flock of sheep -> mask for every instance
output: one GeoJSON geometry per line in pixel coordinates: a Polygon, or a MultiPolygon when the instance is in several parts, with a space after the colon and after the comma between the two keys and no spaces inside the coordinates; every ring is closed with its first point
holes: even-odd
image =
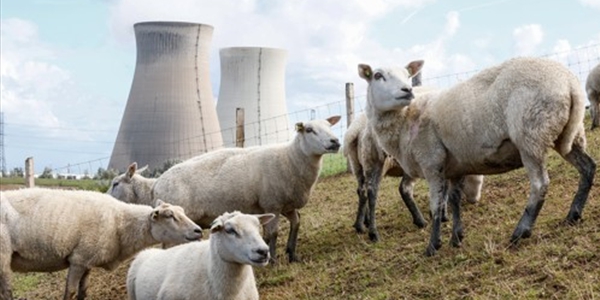
{"type": "MultiPolygon", "coordinates": [[[[133,162],[126,172],[113,179],[107,193],[36,188],[0,192],[0,299],[12,299],[11,282],[12,272],[50,272],[68,268],[64,299],[85,299],[89,271],[96,266],[110,270],[135,255],[127,275],[127,291],[130,299],[259,299],[252,266],[264,266],[276,260],[276,244],[280,214],[290,221],[290,229],[286,250],[289,261],[297,261],[296,247],[300,222],[299,210],[306,205],[317,180],[324,154],[337,152],[341,144],[329,128],[341,120],[338,115],[324,120],[315,120],[296,124],[296,137],[288,144],[222,149],[192,158],[172,167],[156,179],[144,178],[133,162]],[[202,228],[209,228],[210,237],[202,242],[202,228]],[[163,248],[143,249],[161,243],[163,248]]],[[[358,66],[359,76],[368,82],[366,114],[359,116],[347,131],[344,140],[344,152],[357,179],[358,209],[354,228],[364,233],[366,224],[371,241],[379,240],[375,219],[377,192],[381,176],[402,176],[399,191],[417,227],[428,225],[413,199],[413,186],[417,178],[425,178],[429,186],[431,237],[424,254],[433,256],[441,246],[440,223],[447,219],[446,206],[450,204],[453,224],[451,244],[458,248],[464,236],[461,219],[461,197],[472,204],[480,199],[484,175],[501,173],[524,167],[530,180],[530,195],[525,211],[511,238],[512,244],[528,237],[544,202],[549,182],[546,166],[548,148],[552,148],[577,169],[580,175],[579,186],[566,219],[570,225],[579,222],[596,173],[596,162],[587,154],[584,130],[585,99],[578,80],[569,70],[557,62],[536,58],[515,58],[481,72],[470,79],[444,90],[421,87],[419,75],[424,61],[413,61],[403,68],[373,68],[362,64],[358,66]]],[[[592,128],[600,126],[600,64],[588,76],[586,87],[591,106],[592,128]]]]}

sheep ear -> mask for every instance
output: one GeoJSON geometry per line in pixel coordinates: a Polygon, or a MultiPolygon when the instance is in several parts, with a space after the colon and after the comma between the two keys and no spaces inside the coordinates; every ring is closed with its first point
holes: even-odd
{"type": "Polygon", "coordinates": [[[158,207],[166,203],[160,199],[157,199],[155,203],[155,206],[153,207],[158,207]]]}
{"type": "Polygon", "coordinates": [[[336,116],[332,116],[326,119],[331,125],[332,126],[339,122],[339,121],[341,118],[341,116],[337,115],[336,116]]]}
{"type": "Polygon", "coordinates": [[[358,66],[358,70],[359,76],[367,81],[371,81],[373,74],[372,70],[370,66],[366,64],[359,64],[358,66]]]}
{"type": "Polygon", "coordinates": [[[141,174],[143,172],[147,169],[148,169],[148,165],[145,165],[145,166],[141,168],[136,171],[137,174],[141,174]]]}
{"type": "Polygon", "coordinates": [[[295,130],[298,132],[303,132],[305,128],[303,123],[301,122],[299,122],[295,124],[295,130]]]}
{"type": "Polygon", "coordinates": [[[414,76],[421,71],[422,68],[424,64],[424,61],[422,60],[417,60],[409,63],[406,67],[407,71],[408,69],[409,75],[410,77],[414,76]]]}
{"type": "Polygon", "coordinates": [[[223,227],[223,223],[221,219],[219,218],[217,218],[211,223],[210,228],[210,233],[214,233],[220,231],[223,227]]]}
{"type": "Polygon", "coordinates": [[[151,214],[151,218],[154,222],[155,221],[159,218],[159,214],[160,214],[158,210],[153,210],[153,212],[151,214]]]}
{"type": "Polygon", "coordinates": [[[256,215],[257,219],[258,218],[261,225],[264,225],[268,223],[274,219],[276,215],[269,213],[267,214],[256,215]]]}
{"type": "Polygon", "coordinates": [[[136,173],[137,167],[137,162],[133,162],[128,168],[127,175],[129,178],[134,177],[132,176],[136,173]]]}

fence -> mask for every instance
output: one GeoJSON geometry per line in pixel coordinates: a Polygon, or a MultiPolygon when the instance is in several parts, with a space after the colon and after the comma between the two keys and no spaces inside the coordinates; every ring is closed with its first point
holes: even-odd
{"type": "MultiPolygon", "coordinates": [[[[366,102],[366,96],[363,92],[354,97],[353,83],[347,83],[346,88],[346,98],[311,108],[298,111],[283,115],[261,120],[257,122],[243,124],[243,138],[246,144],[251,143],[259,146],[262,140],[273,140],[273,137],[279,137],[279,142],[290,141],[294,135],[294,123],[317,119],[323,119],[333,115],[342,115],[342,120],[331,129],[343,142],[343,136],[353,117],[364,110],[366,102]],[[286,137],[281,141],[281,136],[286,137]]],[[[583,89],[587,76],[591,69],[600,63],[600,43],[558,53],[549,54],[544,56],[551,59],[556,60],[566,65],[580,79],[583,89]]],[[[479,70],[432,77],[427,77],[426,71],[423,80],[423,84],[443,88],[448,87],[465,80],[476,74],[479,70]]],[[[328,175],[346,171],[346,159],[339,153],[325,156],[323,174],[328,175]]],[[[211,140],[211,138],[223,135],[230,137],[226,140],[236,141],[240,139],[238,128],[238,124],[231,124],[230,128],[222,128],[220,132],[210,132],[203,135],[191,136],[186,140],[201,139],[211,140]]],[[[74,170],[93,170],[91,166],[98,166],[98,168],[105,166],[104,162],[109,160],[109,156],[90,161],[72,164],[53,170],[58,173],[74,170]]],[[[178,157],[173,157],[171,161],[183,160],[184,158],[202,154],[203,153],[183,153],[178,157]]],[[[234,143],[224,147],[235,147],[234,143]]],[[[173,141],[173,143],[180,143],[183,141],[173,141]]]]}

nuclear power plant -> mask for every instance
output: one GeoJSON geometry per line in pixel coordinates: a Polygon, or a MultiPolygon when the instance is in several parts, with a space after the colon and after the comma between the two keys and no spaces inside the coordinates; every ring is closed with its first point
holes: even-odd
{"type": "Polygon", "coordinates": [[[221,73],[217,112],[223,135],[223,142],[225,147],[235,147],[236,135],[236,108],[244,108],[244,130],[245,136],[244,147],[256,145],[263,145],[288,141],[293,130],[289,130],[285,93],[285,68],[287,56],[287,51],[282,49],[255,47],[234,47],[220,49],[220,65],[221,73]]]}
{"type": "Polygon", "coordinates": [[[209,51],[214,27],[209,25],[180,22],[142,22],[134,25],[137,50],[136,65],[130,93],[108,167],[110,169],[125,170],[130,163],[135,161],[140,166],[148,165],[151,169],[161,167],[167,160],[183,160],[222,147],[223,143],[215,106],[209,74],[209,51]]]}

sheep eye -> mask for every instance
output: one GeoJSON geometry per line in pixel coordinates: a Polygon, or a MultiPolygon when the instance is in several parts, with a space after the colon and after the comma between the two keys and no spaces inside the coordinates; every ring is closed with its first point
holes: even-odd
{"type": "Polygon", "coordinates": [[[112,185],[113,188],[117,187],[119,183],[120,182],[114,182],[112,185]]]}
{"type": "Polygon", "coordinates": [[[383,79],[385,82],[385,79],[383,75],[380,73],[378,72],[374,74],[374,79],[376,80],[383,79]]]}
{"type": "Polygon", "coordinates": [[[228,234],[236,236],[238,235],[236,231],[234,231],[236,230],[230,227],[229,227],[225,229],[225,232],[228,234]]]}
{"type": "Polygon", "coordinates": [[[314,132],[312,128],[308,127],[310,128],[306,128],[305,131],[306,133],[310,133],[314,132]]]}

